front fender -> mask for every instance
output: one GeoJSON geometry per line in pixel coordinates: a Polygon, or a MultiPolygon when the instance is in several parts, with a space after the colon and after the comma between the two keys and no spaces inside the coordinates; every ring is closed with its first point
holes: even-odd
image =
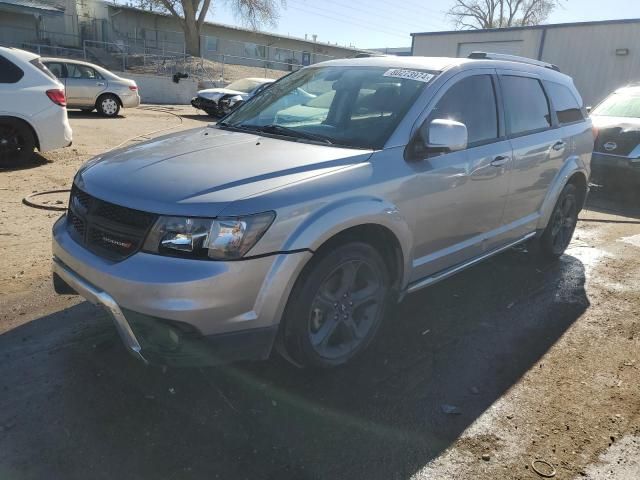
{"type": "Polygon", "coordinates": [[[589,169],[579,156],[571,156],[564,164],[556,176],[551,186],[548,191],[540,211],[540,216],[538,221],[537,228],[540,231],[544,230],[548,223],[559,196],[563,189],[567,184],[569,180],[574,174],[578,173],[584,176],[584,179],[588,186],[589,173],[589,169]]]}
{"type": "Polygon", "coordinates": [[[318,250],[323,244],[336,235],[350,228],[365,225],[374,225],[383,227],[390,231],[397,239],[401,249],[403,265],[402,287],[406,286],[411,270],[411,254],[413,247],[413,239],[410,226],[397,207],[388,201],[373,196],[360,196],[343,199],[328,204],[305,219],[292,233],[287,239],[284,246],[284,250],[289,251],[308,249],[314,251],[318,250]]]}

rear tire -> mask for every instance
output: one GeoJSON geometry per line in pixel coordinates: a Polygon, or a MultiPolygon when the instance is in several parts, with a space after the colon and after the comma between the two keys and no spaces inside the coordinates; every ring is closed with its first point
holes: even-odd
{"type": "Polygon", "coordinates": [[[106,94],[101,96],[100,96],[96,103],[96,108],[101,115],[108,117],[114,117],[119,114],[120,108],[120,104],[119,100],[115,95],[111,94],[106,94]]]}
{"type": "Polygon", "coordinates": [[[0,167],[7,167],[19,165],[25,163],[32,158],[33,153],[36,143],[34,135],[30,127],[26,124],[18,120],[8,119],[0,119],[0,167]]]}
{"type": "Polygon", "coordinates": [[[350,242],[327,251],[312,260],[299,277],[291,293],[285,312],[282,331],[284,347],[288,356],[297,364],[307,367],[326,369],[343,365],[364,351],[374,337],[383,320],[390,295],[390,276],[384,261],[378,251],[370,245],[359,242],[350,242]]]}
{"type": "Polygon", "coordinates": [[[570,243],[577,224],[579,209],[578,191],[576,185],[572,184],[568,184],[563,189],[558,199],[550,218],[547,226],[539,240],[540,251],[543,256],[549,259],[556,259],[563,255],[570,243]]]}

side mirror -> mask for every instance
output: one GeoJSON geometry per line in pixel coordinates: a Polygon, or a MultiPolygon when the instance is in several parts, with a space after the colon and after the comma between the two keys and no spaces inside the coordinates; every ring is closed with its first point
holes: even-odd
{"type": "Polygon", "coordinates": [[[587,106],[586,109],[587,113],[589,113],[590,114],[593,108],[592,106],[587,106]]]}
{"type": "Polygon", "coordinates": [[[435,119],[428,124],[424,124],[420,129],[420,134],[428,152],[439,153],[445,153],[463,150],[467,148],[468,140],[468,133],[466,125],[456,121],[445,119],[435,119]]]}

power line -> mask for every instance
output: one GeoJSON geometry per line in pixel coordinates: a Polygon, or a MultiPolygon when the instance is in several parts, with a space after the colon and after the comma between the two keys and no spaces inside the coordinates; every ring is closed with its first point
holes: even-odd
{"type": "MultiPolygon", "coordinates": [[[[345,20],[345,18],[341,18],[324,14],[298,6],[288,5],[288,8],[292,8],[300,11],[332,20],[352,25],[370,30],[375,29],[376,31],[383,32],[389,35],[403,38],[408,40],[409,34],[400,30],[393,29],[393,30],[374,24],[351,20],[345,20]]],[[[305,6],[308,7],[315,8],[310,6],[305,6]]],[[[322,11],[328,11],[320,9],[322,11]]]]}
{"type": "Polygon", "coordinates": [[[376,28],[380,30],[385,30],[390,32],[394,31],[400,34],[408,35],[407,31],[400,28],[397,28],[375,22],[368,19],[361,19],[352,15],[347,15],[332,9],[329,9],[308,4],[302,0],[293,0],[298,2],[298,8],[311,8],[321,12],[327,13],[340,16],[337,18],[346,19],[350,19],[356,23],[376,28]]]}
{"type": "MultiPolygon", "coordinates": [[[[404,24],[423,29],[425,24],[429,24],[429,22],[422,22],[408,21],[401,15],[403,14],[411,16],[415,18],[411,11],[407,11],[404,9],[391,8],[385,12],[381,12],[383,16],[394,16],[398,19],[396,21],[404,24]]],[[[362,14],[367,14],[372,13],[370,9],[371,5],[361,4],[363,7],[355,7],[352,5],[343,4],[335,0],[324,0],[336,4],[344,8],[350,9],[362,14]]],[[[351,0],[352,3],[357,3],[352,0],[351,0]]],[[[375,9],[379,9],[378,5],[375,9]]]]}

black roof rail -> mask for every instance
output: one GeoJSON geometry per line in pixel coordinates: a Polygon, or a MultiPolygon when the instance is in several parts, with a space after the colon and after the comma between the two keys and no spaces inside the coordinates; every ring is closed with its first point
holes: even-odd
{"type": "Polygon", "coordinates": [[[502,54],[478,51],[474,51],[468,55],[468,59],[477,59],[498,60],[515,62],[539,66],[560,72],[559,67],[553,64],[529,58],[514,55],[502,54]]]}

